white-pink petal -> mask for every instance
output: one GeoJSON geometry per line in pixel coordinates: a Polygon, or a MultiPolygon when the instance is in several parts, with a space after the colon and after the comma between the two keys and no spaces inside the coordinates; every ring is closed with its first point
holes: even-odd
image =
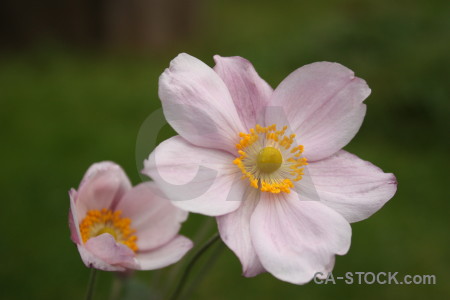
{"type": "Polygon", "coordinates": [[[382,170],[371,163],[363,160],[354,155],[343,150],[326,159],[311,163],[307,166],[318,194],[320,201],[337,211],[342,215],[350,222],[355,222],[363,220],[369,217],[381,208],[388,200],[392,198],[397,189],[397,182],[395,176],[391,173],[384,173],[382,170]]]}
{"type": "Polygon", "coordinates": [[[174,239],[158,248],[145,252],[139,252],[136,257],[138,262],[137,269],[144,270],[149,270],[161,268],[165,267],[178,261],[191,249],[193,245],[191,241],[184,236],[178,235],[174,239]]]}
{"type": "Polygon", "coordinates": [[[236,254],[242,264],[244,276],[249,277],[255,276],[265,271],[254,249],[251,238],[250,231],[250,220],[254,210],[258,203],[260,192],[250,187],[239,209],[233,212],[216,218],[220,235],[225,244],[236,254]]]}
{"type": "Polygon", "coordinates": [[[348,222],[339,214],[325,205],[317,201],[300,201],[296,193],[292,192],[288,194],[277,194],[262,193],[261,198],[251,218],[250,229],[252,241],[256,252],[262,264],[266,270],[281,280],[297,284],[303,284],[309,282],[317,272],[327,273],[334,263],[334,254],[343,255],[348,251],[351,240],[351,228],[348,222]]]}
{"type": "Polygon", "coordinates": [[[269,103],[270,107],[266,113],[266,124],[276,124],[280,127],[287,125],[296,135],[297,143],[305,146],[304,155],[310,161],[320,160],[333,154],[346,145],[354,136],[361,126],[366,110],[363,100],[368,97],[371,91],[364,80],[355,77],[353,71],[337,63],[323,62],[318,62],[301,67],[285,78],[275,90],[269,103]]]}
{"type": "Polygon", "coordinates": [[[249,128],[254,128],[256,124],[263,124],[264,120],[263,114],[266,106],[274,90],[258,75],[253,66],[249,61],[241,57],[222,57],[215,54],[214,59],[216,63],[214,70],[220,76],[227,86],[242,122],[245,126],[248,132],[249,128]]]}
{"type": "Polygon", "coordinates": [[[157,183],[159,187],[175,206],[188,211],[214,216],[230,213],[239,207],[247,186],[241,179],[241,174],[239,170],[233,163],[234,157],[230,154],[224,151],[217,150],[194,146],[178,135],[161,143],[151,154],[149,159],[145,161],[143,173],[149,176],[157,183]]]}
{"type": "MultiPolygon", "coordinates": [[[[85,249],[101,262],[103,262],[111,266],[127,268],[136,268],[135,254],[130,248],[123,244],[119,243],[115,241],[114,237],[107,233],[105,233],[96,237],[90,238],[82,247],[85,249]]],[[[94,265],[100,262],[94,260],[89,263],[95,264],[91,267],[99,268],[100,267],[94,265]]],[[[107,270],[110,270],[109,266],[107,270]]]]}
{"type": "Polygon", "coordinates": [[[140,251],[144,251],[158,247],[168,242],[175,237],[181,227],[181,223],[186,220],[188,213],[174,206],[168,199],[164,198],[154,182],[146,182],[138,185],[126,193],[117,206],[117,210],[122,211],[122,216],[132,219],[131,227],[137,230],[136,234],[138,238],[137,245],[140,251]]]}
{"type": "Polygon", "coordinates": [[[76,195],[76,191],[72,188],[69,192],[70,201],[69,218],[69,227],[71,235],[71,240],[76,244],[82,244],[80,231],[79,227],[78,216],[76,207],[75,203],[76,195]]]}
{"type": "Polygon", "coordinates": [[[184,138],[195,145],[205,147],[233,152],[235,144],[239,139],[238,135],[244,128],[226,85],[214,70],[199,60],[187,54],[183,53],[171,61],[169,68],[164,71],[159,80],[159,96],[161,100],[165,116],[170,125],[184,138]]]}
{"type": "Polygon", "coordinates": [[[121,167],[111,162],[103,162],[101,163],[93,164],[88,170],[85,175],[76,194],[75,204],[78,216],[78,223],[82,221],[88,210],[114,209],[120,199],[131,187],[131,183],[121,167]]]}
{"type": "Polygon", "coordinates": [[[77,243],[77,247],[83,262],[87,268],[93,268],[105,271],[115,271],[119,272],[126,271],[126,268],[122,266],[118,265],[114,266],[107,263],[97,257],[85,248],[84,245],[78,244],[77,243]]]}

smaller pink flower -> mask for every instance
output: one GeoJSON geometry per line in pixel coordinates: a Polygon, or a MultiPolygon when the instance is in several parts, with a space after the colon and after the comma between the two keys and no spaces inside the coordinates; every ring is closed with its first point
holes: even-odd
{"type": "Polygon", "coordinates": [[[128,178],[120,166],[111,162],[101,162],[94,164],[89,168],[80,184],[78,191],[71,189],[69,193],[70,201],[69,222],[72,240],[77,246],[82,259],[87,267],[110,271],[124,271],[128,269],[147,270],[162,268],[178,261],[192,248],[192,242],[185,237],[178,234],[182,222],[186,220],[188,213],[172,205],[170,201],[162,197],[160,192],[153,183],[148,182],[132,187],[128,178]]]}

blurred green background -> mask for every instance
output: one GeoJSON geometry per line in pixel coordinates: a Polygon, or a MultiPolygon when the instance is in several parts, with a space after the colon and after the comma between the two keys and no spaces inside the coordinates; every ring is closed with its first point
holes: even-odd
{"type": "MultiPolygon", "coordinates": [[[[437,276],[436,285],[348,285],[338,281],[336,285],[290,285],[265,274],[249,279],[241,277],[241,267],[236,257],[226,248],[217,257],[214,265],[206,258],[200,263],[212,265],[207,273],[200,265],[194,269],[194,276],[203,275],[203,279],[191,295],[192,299],[319,299],[335,298],[356,299],[450,299],[449,168],[450,5],[448,1],[390,1],[386,0],[360,1],[237,1],[154,1],[143,10],[133,0],[134,9],[121,0],[122,7],[104,17],[109,1],[84,1],[83,10],[74,4],[65,6],[48,1],[38,4],[19,2],[3,4],[1,23],[3,40],[0,49],[1,194],[0,295],[0,299],[81,299],[84,295],[89,273],[69,237],[67,218],[69,205],[68,190],[77,186],[85,171],[94,161],[111,160],[122,165],[135,185],[141,181],[135,158],[136,137],[144,120],[161,106],[156,92],[158,77],[179,52],[187,52],[213,66],[213,54],[225,56],[239,55],[249,59],[263,78],[274,87],[294,69],[315,61],[336,61],[354,70],[357,76],[364,78],[372,89],[365,121],[359,133],[346,149],[396,175],[399,183],[397,194],[382,210],[366,221],[354,224],[351,250],[346,256],[337,257],[334,274],[338,276],[348,272],[397,272],[401,275],[432,274],[437,276]],[[137,9],[141,18],[129,18],[137,9]]],[[[149,292],[146,286],[172,288],[180,266],[156,272],[141,272],[126,284],[122,293],[135,300],[149,292]]],[[[202,216],[192,215],[183,229],[185,235],[201,240],[215,230],[214,223],[202,216]]],[[[113,273],[100,273],[95,299],[107,299],[114,282],[113,273]]],[[[160,142],[174,133],[167,125],[158,138],[160,142]]]]}

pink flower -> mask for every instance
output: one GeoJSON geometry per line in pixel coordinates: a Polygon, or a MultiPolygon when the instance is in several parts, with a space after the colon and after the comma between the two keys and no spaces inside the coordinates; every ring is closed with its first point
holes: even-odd
{"type": "Polygon", "coordinates": [[[129,180],[121,167],[111,162],[101,162],[92,165],[86,173],[77,191],[73,189],[69,192],[70,202],[69,222],[72,240],[77,246],[82,259],[86,266],[107,271],[124,271],[128,269],[145,270],[158,269],[177,262],[192,246],[192,241],[178,234],[182,222],[186,220],[188,213],[172,205],[170,201],[158,195],[159,192],[153,182],[142,183],[132,188],[129,180]]]}
{"type": "Polygon", "coordinates": [[[396,180],[394,176],[342,149],[358,131],[365,115],[366,107],[362,102],[371,92],[364,80],[357,78],[351,70],[337,63],[319,62],[304,66],[294,71],[274,90],[257,74],[250,62],[240,57],[214,57],[216,64],[214,70],[192,56],[180,53],[160,77],[159,92],[166,118],[179,135],[165,141],[156,148],[145,163],[144,173],[152,177],[176,206],[190,211],[217,217],[221,237],[240,259],[245,276],[254,276],[266,270],[283,281],[300,284],[310,281],[316,272],[329,273],[333,268],[336,254],[343,255],[347,253],[351,240],[351,223],[366,219],[378,210],[396,193],[396,180]]]}

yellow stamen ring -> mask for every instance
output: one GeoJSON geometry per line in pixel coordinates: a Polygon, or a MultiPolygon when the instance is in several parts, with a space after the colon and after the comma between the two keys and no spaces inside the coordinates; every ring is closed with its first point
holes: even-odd
{"type": "Polygon", "coordinates": [[[133,234],[137,231],[131,227],[131,220],[128,218],[121,218],[121,211],[112,211],[108,209],[103,209],[101,210],[89,210],[79,226],[82,239],[84,243],[91,238],[98,236],[104,233],[108,233],[112,235],[116,241],[127,246],[135,252],[138,251],[137,242],[137,236],[133,234]]]}
{"type": "Polygon", "coordinates": [[[258,125],[251,129],[249,133],[239,133],[240,141],[236,146],[239,156],[233,162],[240,169],[243,174],[243,179],[247,178],[251,186],[264,192],[278,193],[283,192],[289,193],[294,186],[293,182],[298,181],[302,179],[303,171],[301,167],[308,164],[306,158],[301,157],[304,149],[302,145],[291,147],[294,142],[295,134],[286,135],[287,126],[284,126],[282,130],[277,130],[276,124],[266,127],[262,127],[258,125]]]}

